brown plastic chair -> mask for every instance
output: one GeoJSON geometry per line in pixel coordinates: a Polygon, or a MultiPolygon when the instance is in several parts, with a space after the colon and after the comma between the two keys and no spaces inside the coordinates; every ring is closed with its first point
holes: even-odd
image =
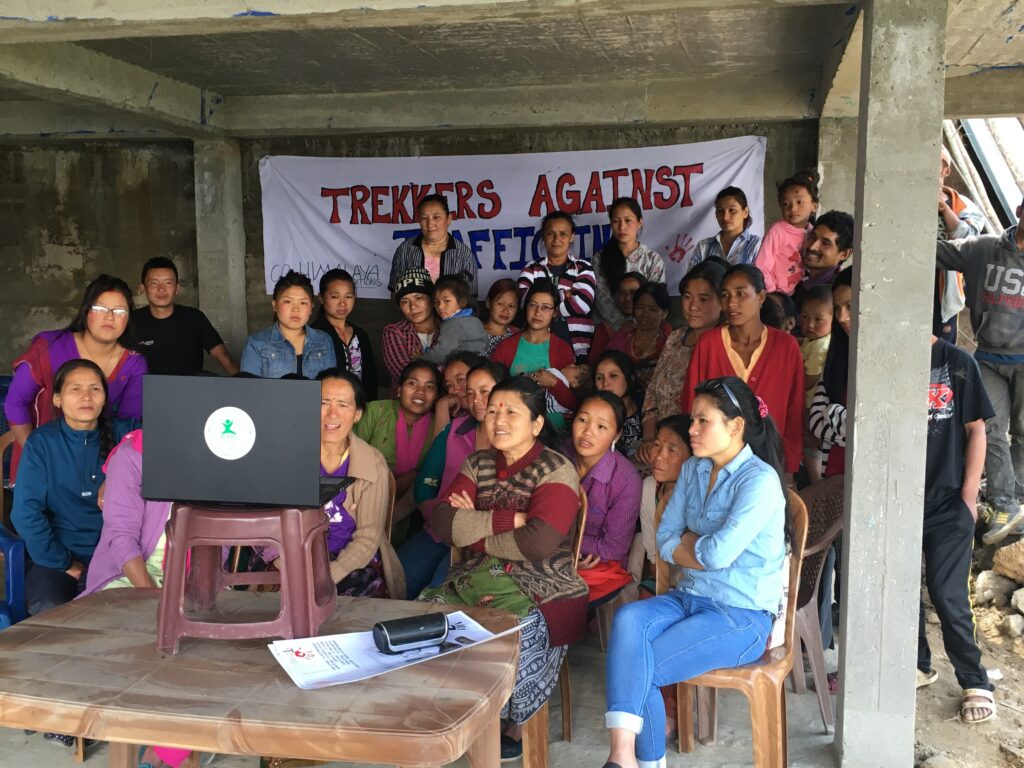
{"type": "MultiPolygon", "coordinates": [[[[826,733],[834,733],[834,715],[828,685],[818,608],[819,583],[828,550],[843,528],[844,484],[842,475],[822,480],[799,493],[806,505],[809,519],[807,541],[803,557],[803,565],[798,595],[795,628],[797,641],[801,643],[809,659],[814,686],[826,733]]],[[[803,693],[807,690],[802,664],[797,660],[791,673],[795,693],[803,693]]]]}
{"type": "Polygon", "coordinates": [[[704,702],[698,701],[699,716],[713,723],[717,700],[717,688],[736,689],[746,696],[751,710],[754,762],[755,768],[780,768],[787,765],[788,755],[785,690],[784,682],[793,667],[796,605],[808,525],[807,510],[801,498],[794,491],[789,491],[787,497],[792,533],[788,599],[786,610],[785,641],[782,646],[768,651],[758,661],[739,667],[713,670],[677,684],[677,723],[680,752],[692,752],[694,748],[694,730],[692,698],[697,687],[712,689],[704,702]]]}
{"type": "Polygon", "coordinates": [[[637,600],[639,592],[639,582],[641,581],[643,564],[646,557],[642,534],[638,532],[634,536],[630,548],[627,561],[627,571],[632,577],[633,581],[620,588],[613,598],[602,604],[596,610],[596,620],[600,647],[602,652],[607,652],[607,645],[610,638],[612,622],[615,613],[619,607],[637,600]]]}
{"type": "MultiPolygon", "coordinates": [[[[549,702],[545,702],[541,708],[523,724],[522,738],[523,756],[523,768],[547,768],[549,761],[549,702]]],[[[567,742],[572,742],[572,709],[571,682],[567,655],[563,660],[559,673],[559,683],[562,711],[562,739],[567,742]]],[[[580,505],[573,540],[573,558],[574,568],[580,557],[582,539],[587,517],[588,503],[585,491],[581,486],[579,493],[580,505]]]]}
{"type": "Polygon", "coordinates": [[[166,567],[157,620],[157,648],[166,653],[176,654],[180,638],[186,636],[213,639],[233,639],[274,637],[289,638],[313,636],[333,611],[336,603],[336,588],[330,574],[326,543],[328,520],[321,508],[255,510],[203,507],[175,503],[166,530],[166,567]],[[276,617],[268,621],[233,623],[199,620],[185,615],[188,610],[213,611],[218,594],[227,586],[237,584],[263,584],[280,585],[281,610],[276,617]],[[273,545],[280,553],[280,572],[230,573],[222,568],[223,548],[243,544],[273,545]]]}

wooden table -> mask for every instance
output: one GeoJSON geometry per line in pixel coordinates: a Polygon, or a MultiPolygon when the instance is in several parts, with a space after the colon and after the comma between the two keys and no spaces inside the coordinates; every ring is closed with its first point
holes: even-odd
{"type": "MultiPolygon", "coordinates": [[[[84,736],[109,742],[111,768],[135,768],[138,744],[157,744],[210,752],[413,766],[440,766],[466,754],[473,768],[497,768],[500,755],[499,711],[512,692],[518,655],[518,635],[514,633],[479,646],[360,682],[311,691],[297,689],[269,652],[266,641],[217,641],[184,639],[176,657],[159,654],[155,645],[157,590],[115,589],[80,599],[0,632],[0,725],[84,736]]],[[[439,610],[435,604],[339,597],[336,613],[322,626],[321,634],[369,630],[374,622],[439,610]]],[[[256,612],[276,611],[276,595],[231,592],[220,611],[250,621],[256,612]]],[[[489,609],[465,609],[492,632],[507,629],[517,621],[511,614],[489,609]]]]}

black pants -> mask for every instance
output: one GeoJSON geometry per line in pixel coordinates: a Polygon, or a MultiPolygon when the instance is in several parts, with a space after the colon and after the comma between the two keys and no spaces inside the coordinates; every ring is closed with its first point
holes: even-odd
{"type": "Polygon", "coordinates": [[[68,602],[75,598],[84,589],[84,574],[81,582],[75,579],[62,570],[45,567],[34,563],[29,563],[26,568],[26,581],[25,585],[27,609],[30,615],[36,615],[68,602]]]}
{"type": "MultiPolygon", "coordinates": [[[[981,688],[993,690],[981,661],[981,653],[976,641],[974,617],[969,594],[969,580],[975,524],[969,511],[958,495],[942,499],[925,501],[923,548],[926,586],[940,622],[944,646],[961,688],[981,688]]],[[[927,672],[931,670],[931,655],[925,632],[925,608],[922,600],[920,611],[918,669],[927,672]]]]}

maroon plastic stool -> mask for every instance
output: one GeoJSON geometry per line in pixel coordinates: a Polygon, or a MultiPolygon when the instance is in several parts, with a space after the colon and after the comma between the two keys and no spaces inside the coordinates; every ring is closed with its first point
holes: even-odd
{"type": "Polygon", "coordinates": [[[322,623],[333,613],[336,603],[336,588],[330,574],[327,547],[328,518],[321,508],[282,508],[254,510],[174,504],[166,529],[166,560],[164,581],[158,608],[157,647],[162,652],[176,654],[180,637],[215,639],[237,639],[279,637],[288,639],[315,635],[322,623]],[[186,610],[213,611],[218,594],[228,585],[280,584],[281,611],[273,620],[243,623],[202,621],[186,616],[186,610]],[[224,547],[256,544],[273,546],[280,554],[279,572],[231,573],[222,568],[224,547]]]}

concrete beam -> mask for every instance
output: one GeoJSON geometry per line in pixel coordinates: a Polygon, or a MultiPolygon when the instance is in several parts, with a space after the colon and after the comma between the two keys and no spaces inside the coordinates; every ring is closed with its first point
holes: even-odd
{"type": "Polygon", "coordinates": [[[34,101],[0,101],[0,143],[21,143],[45,140],[69,141],[106,139],[115,140],[156,140],[177,138],[173,133],[150,126],[145,121],[121,115],[102,114],[86,110],[76,109],[51,102],[38,100],[34,101]]]}
{"type": "Polygon", "coordinates": [[[245,287],[245,240],[243,224],[240,152],[237,142],[226,140],[198,140],[194,142],[195,165],[194,163],[199,305],[217,329],[235,358],[239,358],[248,333],[245,287]]]}
{"type": "Polygon", "coordinates": [[[228,133],[242,137],[352,133],[365,132],[537,128],[551,127],[656,124],[802,119],[816,116],[810,104],[815,83],[809,78],[771,76],[762,78],[713,78],[568,84],[431,92],[418,91],[360,94],[331,94],[296,96],[233,97],[221,123],[228,133]]]}
{"type": "Polygon", "coordinates": [[[196,35],[338,28],[400,27],[570,16],[580,14],[612,13],[618,16],[682,10],[828,5],[836,0],[631,0],[628,4],[618,0],[262,0],[258,4],[245,0],[165,0],[157,4],[135,0],[11,0],[5,3],[0,26],[0,39],[6,42],[46,42],[117,38],[196,35]]]}
{"type": "Polygon", "coordinates": [[[154,127],[189,136],[218,135],[217,112],[223,100],[217,93],[156,74],[145,69],[70,43],[0,45],[0,82],[33,97],[58,102],[78,108],[99,109],[143,118],[154,127]]]}
{"type": "Polygon", "coordinates": [[[823,117],[843,118],[847,117],[856,118],[858,114],[862,57],[864,13],[859,11],[847,32],[845,41],[840,37],[832,47],[833,53],[842,50],[834,68],[830,70],[826,67],[826,77],[831,72],[831,79],[824,84],[825,93],[824,104],[821,111],[823,117]]]}
{"type": "Polygon", "coordinates": [[[954,119],[974,117],[1024,116],[1024,64],[1013,68],[996,68],[965,76],[946,78],[945,102],[945,117],[954,119]]]}
{"type": "Polygon", "coordinates": [[[946,0],[910,4],[903,0],[867,0],[865,11],[855,214],[853,326],[848,404],[841,614],[840,679],[836,743],[842,768],[914,765],[915,689],[927,416],[935,236],[935,171],[941,133],[946,0]]]}

